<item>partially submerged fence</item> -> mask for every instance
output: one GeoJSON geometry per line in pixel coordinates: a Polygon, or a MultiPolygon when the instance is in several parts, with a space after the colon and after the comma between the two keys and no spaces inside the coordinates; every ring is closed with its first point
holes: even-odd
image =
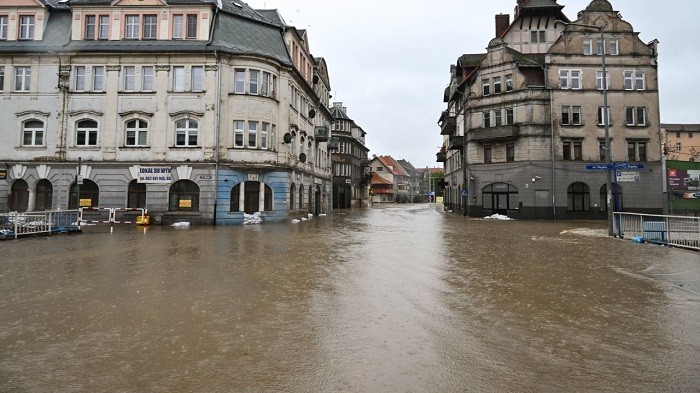
{"type": "Polygon", "coordinates": [[[696,250],[700,250],[700,217],[655,215],[615,212],[614,215],[614,235],[621,238],[629,238],[638,237],[648,242],[674,246],[696,250]]]}
{"type": "Polygon", "coordinates": [[[17,238],[21,236],[46,233],[47,234],[79,231],[78,218],[79,210],[56,210],[54,211],[11,213],[4,213],[0,214],[0,238],[17,238]]]}

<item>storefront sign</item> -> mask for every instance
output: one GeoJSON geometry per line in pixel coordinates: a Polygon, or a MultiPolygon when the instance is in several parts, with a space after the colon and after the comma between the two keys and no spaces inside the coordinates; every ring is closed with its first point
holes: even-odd
{"type": "Polygon", "coordinates": [[[83,199],[81,198],[79,202],[80,207],[91,207],[92,205],[92,200],[89,198],[83,199]]]}
{"type": "Polygon", "coordinates": [[[668,169],[667,176],[668,186],[674,190],[683,190],[696,191],[700,190],[700,170],[672,169],[668,169]]]}
{"type": "Polygon", "coordinates": [[[171,167],[139,167],[139,170],[137,182],[140,183],[162,183],[167,184],[172,183],[172,178],[171,167]]]}
{"type": "Polygon", "coordinates": [[[179,207],[182,208],[191,208],[192,206],[192,201],[189,199],[181,199],[179,202],[179,207]]]}

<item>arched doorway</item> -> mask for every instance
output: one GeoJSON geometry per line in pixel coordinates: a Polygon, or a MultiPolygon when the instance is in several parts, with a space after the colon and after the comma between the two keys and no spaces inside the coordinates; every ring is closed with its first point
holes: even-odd
{"type": "Polygon", "coordinates": [[[190,180],[179,180],[170,187],[169,198],[169,211],[190,211],[194,212],[199,211],[199,186],[194,182],[190,180]]]}
{"type": "Polygon", "coordinates": [[[26,212],[28,210],[29,202],[29,192],[28,183],[23,179],[18,179],[12,184],[11,191],[8,202],[8,206],[10,211],[22,212],[26,212]]]}
{"type": "Polygon", "coordinates": [[[80,207],[97,207],[99,204],[99,188],[96,183],[88,179],[83,179],[83,183],[80,187],[80,195],[78,199],[77,190],[78,186],[75,182],[71,185],[69,195],[69,209],[77,209],[80,207]]]}
{"type": "Polygon", "coordinates": [[[517,187],[507,183],[494,183],[487,186],[482,189],[482,207],[485,211],[489,211],[493,214],[507,215],[508,210],[519,210],[519,195],[517,187]]]}
{"type": "Polygon", "coordinates": [[[590,211],[590,191],[589,187],[585,183],[579,182],[575,182],[570,185],[567,190],[567,209],[570,211],[590,211]]]}
{"type": "Polygon", "coordinates": [[[35,202],[35,210],[40,211],[51,210],[52,206],[53,189],[52,184],[48,179],[43,179],[38,182],[36,187],[35,202]]]}
{"type": "Polygon", "coordinates": [[[261,182],[255,181],[245,181],[247,182],[240,183],[233,187],[230,196],[230,212],[237,212],[241,211],[240,207],[241,197],[241,189],[243,189],[243,211],[247,214],[252,214],[256,212],[269,211],[273,210],[272,201],[273,201],[272,190],[269,186],[261,182]],[[262,204],[261,203],[261,192],[263,193],[262,204]]]}

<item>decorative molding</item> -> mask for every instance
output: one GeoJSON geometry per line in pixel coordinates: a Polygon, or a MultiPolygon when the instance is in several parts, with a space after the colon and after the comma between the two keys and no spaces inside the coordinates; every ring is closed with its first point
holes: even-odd
{"type": "Polygon", "coordinates": [[[29,115],[38,115],[47,118],[50,116],[50,112],[32,111],[24,111],[22,112],[17,112],[14,114],[18,117],[23,117],[29,115]]]}
{"type": "MultiPolygon", "coordinates": [[[[82,175],[84,179],[89,179],[91,174],[92,168],[92,166],[88,165],[82,165],[80,168],[80,175],[82,175]]],[[[78,168],[76,168],[76,177],[78,174],[78,168]]]]}
{"type": "Polygon", "coordinates": [[[47,165],[43,164],[36,167],[37,172],[40,179],[44,179],[48,178],[51,170],[51,167],[47,165]]]}
{"type": "Polygon", "coordinates": [[[128,168],[132,177],[132,180],[138,178],[140,167],[139,165],[134,165],[128,168]]]}
{"type": "Polygon", "coordinates": [[[205,65],[205,71],[217,71],[218,67],[217,65],[205,65]]]}
{"type": "Polygon", "coordinates": [[[12,166],[12,172],[15,179],[18,179],[23,178],[27,170],[27,166],[20,164],[12,166]]]}
{"type": "Polygon", "coordinates": [[[178,180],[183,180],[185,179],[189,180],[192,172],[193,168],[185,165],[177,167],[178,180]]]}
{"type": "Polygon", "coordinates": [[[121,112],[118,114],[122,117],[126,117],[132,115],[139,115],[149,117],[153,117],[155,113],[151,112],[147,112],[138,110],[134,111],[129,111],[121,112]]]}
{"type": "Polygon", "coordinates": [[[194,115],[199,117],[203,117],[205,113],[201,112],[190,111],[182,110],[184,111],[171,112],[168,114],[172,117],[176,117],[183,116],[189,118],[189,115],[194,115]]]}
{"type": "Polygon", "coordinates": [[[121,70],[121,66],[117,65],[106,65],[106,70],[109,71],[117,71],[117,72],[121,70]]]}
{"type": "Polygon", "coordinates": [[[155,70],[158,71],[169,71],[170,69],[170,65],[155,65],[155,70]]]}
{"type": "Polygon", "coordinates": [[[100,117],[104,115],[103,112],[101,112],[90,110],[80,110],[78,111],[72,111],[67,114],[70,116],[90,115],[100,117]]]}

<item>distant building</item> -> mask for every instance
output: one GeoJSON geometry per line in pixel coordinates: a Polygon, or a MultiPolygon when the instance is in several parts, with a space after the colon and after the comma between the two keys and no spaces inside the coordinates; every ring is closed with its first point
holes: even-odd
{"type": "Polygon", "coordinates": [[[562,12],[563,7],[553,0],[518,0],[512,23],[509,15],[495,15],[495,37],[489,43],[486,53],[462,55],[452,67],[450,81],[444,96],[447,108],[438,119],[444,141],[436,160],[445,164],[446,204],[450,210],[476,216],[498,213],[522,218],[603,219],[607,217],[607,171],[591,169],[606,165],[605,132],[607,118],[612,162],[622,162],[638,166],[637,182],[620,182],[615,189],[619,203],[618,210],[660,214],[663,206],[660,122],[657,77],[657,42],[644,43],[628,22],[624,21],[607,0],[593,0],[569,26],[554,21],[571,22],[562,12]],[[601,42],[598,28],[580,27],[572,24],[602,26],[606,42],[601,42]],[[608,116],[605,115],[602,90],[606,87],[608,99],[608,116]],[[607,76],[602,73],[602,51],[607,57],[607,76]]]}
{"type": "Polygon", "coordinates": [[[0,210],[26,211],[85,206],[147,208],[156,222],[187,221],[223,225],[242,224],[244,213],[262,212],[264,221],[280,221],[291,215],[327,212],[330,208],[331,176],[327,142],[332,117],[328,108],[330,86],[324,60],[311,57],[307,32],[286,24],[276,10],[256,11],[242,2],[212,0],[126,1],[102,0],[20,0],[0,3],[0,96],[3,102],[0,114],[0,161],[8,169],[0,184],[0,210]]]}
{"type": "Polygon", "coordinates": [[[361,207],[367,205],[369,186],[368,149],[365,145],[366,132],[347,115],[347,107],[343,106],[342,102],[335,102],[330,110],[333,121],[331,129],[332,145],[331,155],[333,178],[333,208],[342,208],[361,207]]]}
{"type": "Polygon", "coordinates": [[[661,124],[661,128],[664,136],[664,151],[668,160],[696,162],[700,162],[700,124],[661,124]]]}
{"type": "Polygon", "coordinates": [[[410,186],[409,175],[398,162],[390,156],[375,156],[370,162],[370,169],[372,173],[371,193],[372,197],[372,202],[405,202],[409,200],[409,192],[410,186]]]}

